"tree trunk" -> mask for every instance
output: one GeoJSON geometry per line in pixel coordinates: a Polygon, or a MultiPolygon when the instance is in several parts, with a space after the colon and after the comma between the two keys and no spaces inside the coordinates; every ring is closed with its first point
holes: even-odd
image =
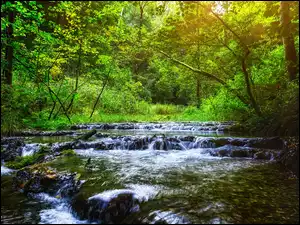
{"type": "Polygon", "coordinates": [[[97,133],[96,129],[92,129],[94,130],[89,131],[86,133],[75,139],[75,141],[83,140],[86,141],[87,140],[92,136],[97,133]]]}
{"type": "Polygon", "coordinates": [[[200,108],[200,79],[198,76],[196,81],[197,81],[196,93],[197,101],[197,108],[200,108]]]}
{"type": "Polygon", "coordinates": [[[281,32],[283,43],[285,50],[285,57],[286,65],[289,77],[291,81],[296,79],[297,71],[297,56],[295,47],[294,43],[294,39],[292,34],[291,31],[291,19],[289,14],[290,14],[289,2],[281,1],[280,5],[280,9],[281,19],[280,17],[281,23],[281,32]]]}
{"type": "Polygon", "coordinates": [[[78,58],[78,63],[77,68],[78,66],[77,72],[76,81],[74,91],[74,95],[73,93],[72,98],[70,102],[70,103],[67,108],[67,112],[70,112],[71,110],[71,108],[73,104],[75,95],[76,95],[78,87],[78,82],[80,73],[81,63],[81,44],[80,42],[80,46],[78,58]]]}
{"type": "Polygon", "coordinates": [[[12,42],[13,28],[12,23],[14,23],[14,15],[13,11],[10,11],[8,14],[8,18],[9,24],[6,30],[7,34],[7,42],[5,58],[7,63],[6,69],[4,71],[5,84],[12,86],[12,79],[13,61],[13,51],[12,42]]]}
{"type": "Polygon", "coordinates": [[[262,115],[260,109],[260,108],[257,103],[253,95],[252,89],[251,86],[249,74],[247,70],[246,63],[246,59],[243,59],[242,62],[242,69],[243,71],[246,84],[246,89],[251,102],[251,104],[255,111],[258,116],[260,116],[262,115]]]}
{"type": "Polygon", "coordinates": [[[108,82],[110,72],[109,70],[107,77],[107,78],[103,84],[102,88],[97,98],[93,107],[93,109],[90,116],[90,120],[92,118],[93,114],[97,104],[98,104],[98,102],[104,90],[104,89],[108,82]]]}
{"type": "Polygon", "coordinates": [[[237,33],[232,29],[229,26],[226,22],[215,13],[211,10],[210,10],[213,15],[222,23],[224,27],[228,29],[238,40],[241,46],[244,50],[244,55],[241,59],[242,63],[242,69],[244,76],[246,84],[246,87],[247,93],[250,99],[251,104],[255,111],[258,116],[262,116],[259,105],[257,103],[255,98],[254,97],[251,86],[251,79],[250,75],[247,70],[247,66],[246,61],[250,53],[250,51],[248,47],[237,33]]]}
{"type": "Polygon", "coordinates": [[[169,58],[173,61],[179,64],[184,66],[192,71],[204,76],[208,78],[216,81],[223,85],[223,86],[231,92],[237,97],[246,105],[249,105],[249,101],[246,99],[235,90],[230,88],[226,82],[215,75],[213,74],[208,73],[192,67],[192,66],[189,65],[174,58],[173,58],[164,52],[163,51],[159,51],[163,54],[169,58]]]}
{"type": "MultiPolygon", "coordinates": [[[[196,56],[197,60],[197,67],[199,71],[200,69],[200,34],[198,26],[197,29],[197,52],[196,56]]],[[[200,79],[198,75],[196,78],[196,95],[197,105],[196,103],[197,108],[200,108],[200,79]]],[[[197,17],[196,17],[198,20],[199,16],[199,5],[197,2],[197,9],[196,7],[197,12],[195,13],[197,13],[197,17]]]]}
{"type": "Polygon", "coordinates": [[[140,14],[140,19],[139,23],[140,21],[139,28],[139,37],[141,43],[142,40],[142,33],[141,33],[143,21],[143,5],[142,4],[144,3],[139,2],[140,14]]]}

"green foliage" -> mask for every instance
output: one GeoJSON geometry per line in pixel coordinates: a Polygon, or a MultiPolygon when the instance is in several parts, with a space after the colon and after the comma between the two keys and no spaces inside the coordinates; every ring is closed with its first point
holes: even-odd
{"type": "Polygon", "coordinates": [[[210,97],[204,100],[200,108],[203,113],[207,115],[210,115],[212,120],[237,120],[240,116],[244,116],[246,117],[248,113],[247,111],[247,107],[236,98],[235,97],[230,95],[226,89],[221,89],[216,96],[212,97],[210,97]]]}
{"type": "MultiPolygon", "coordinates": [[[[1,53],[5,56],[0,68],[6,72],[10,60],[6,57],[9,45],[13,48],[12,88],[1,82],[1,133],[7,133],[28,127],[39,129],[64,129],[70,124],[68,116],[72,123],[94,122],[112,122],[132,120],[140,121],[183,120],[245,120],[249,119],[267,121],[281,116],[294,117],[287,112],[295,102],[297,90],[287,79],[285,53],[279,25],[280,17],[279,4],[275,2],[125,2],[119,1],[107,2],[25,2],[7,2],[0,8],[3,15],[1,19],[1,53]],[[245,44],[250,52],[245,63],[254,100],[262,111],[262,116],[256,117],[253,105],[249,103],[250,97],[246,87],[246,77],[242,67],[242,59],[245,55],[245,44]],[[13,25],[13,35],[6,36],[10,25],[9,14],[11,10],[15,12],[13,25]],[[198,73],[178,64],[179,61],[202,72],[198,73]],[[164,51],[178,62],[171,61],[159,51],[164,51]],[[89,118],[99,94],[99,100],[91,119],[89,118]],[[218,81],[207,74],[217,77],[218,81]],[[218,14],[213,15],[210,10],[218,14]],[[193,107],[201,105],[199,109],[193,107]]],[[[291,25],[290,29],[295,41],[296,52],[299,59],[298,11],[296,3],[290,3],[291,25]]],[[[1,75],[1,81],[5,81],[5,72],[1,75]]],[[[291,124],[293,119],[282,123],[291,124]]]]}
{"type": "Polygon", "coordinates": [[[14,161],[10,161],[6,163],[6,166],[9,168],[16,169],[20,169],[27,166],[35,164],[36,162],[40,160],[43,156],[42,154],[32,154],[34,155],[24,156],[25,157],[18,156],[14,161]]]}
{"type": "Polygon", "coordinates": [[[152,111],[156,114],[161,115],[165,115],[181,113],[182,111],[182,107],[178,106],[170,105],[168,105],[157,104],[152,106],[152,111]]]}

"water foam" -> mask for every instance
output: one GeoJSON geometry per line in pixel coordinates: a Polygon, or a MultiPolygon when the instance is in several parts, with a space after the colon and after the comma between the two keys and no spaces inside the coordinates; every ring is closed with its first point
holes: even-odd
{"type": "Polygon", "coordinates": [[[91,197],[87,200],[96,199],[100,199],[105,202],[109,202],[112,199],[116,197],[120,194],[132,194],[134,198],[138,199],[140,202],[145,201],[147,201],[155,197],[159,190],[159,188],[155,186],[146,185],[134,184],[128,184],[124,186],[129,188],[127,189],[121,189],[107,190],[91,197]]]}
{"type": "Polygon", "coordinates": [[[180,150],[171,150],[167,151],[159,150],[137,150],[133,151],[123,150],[115,150],[99,151],[91,149],[87,150],[75,150],[77,154],[87,157],[91,157],[96,160],[107,160],[108,162],[109,168],[116,172],[119,176],[121,180],[127,183],[137,182],[148,183],[149,179],[162,178],[170,171],[181,171],[186,169],[199,172],[200,173],[209,173],[213,172],[218,174],[221,170],[223,174],[230,171],[249,166],[254,162],[253,160],[243,159],[238,160],[227,157],[221,157],[211,156],[208,152],[209,149],[193,149],[184,151],[180,150]]]}
{"type": "Polygon", "coordinates": [[[4,166],[1,166],[1,177],[3,175],[7,175],[14,171],[14,170],[8,168],[4,166]]]}
{"type": "Polygon", "coordinates": [[[41,219],[39,224],[83,224],[88,223],[87,220],[79,220],[75,218],[70,207],[63,199],[59,199],[51,196],[45,193],[40,193],[33,196],[33,197],[43,202],[50,203],[53,207],[49,209],[44,209],[40,211],[40,217],[41,219]]]}
{"type": "Polygon", "coordinates": [[[22,147],[22,157],[27,156],[28,156],[32,155],[38,151],[39,151],[39,146],[41,145],[34,143],[30,144],[26,144],[26,145],[22,147]]]}

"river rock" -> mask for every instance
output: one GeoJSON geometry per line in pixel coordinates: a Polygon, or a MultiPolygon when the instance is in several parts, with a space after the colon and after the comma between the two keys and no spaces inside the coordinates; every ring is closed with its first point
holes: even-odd
{"type": "Polygon", "coordinates": [[[19,170],[13,178],[13,187],[18,190],[20,190],[26,194],[29,193],[36,193],[45,192],[54,195],[59,195],[60,197],[67,198],[72,196],[79,191],[80,185],[81,187],[82,182],[77,179],[79,178],[76,173],[64,174],[58,173],[50,168],[46,167],[41,167],[35,166],[30,168],[26,168],[19,170]]]}
{"type": "Polygon", "coordinates": [[[133,212],[137,211],[139,208],[138,201],[135,197],[135,193],[131,190],[123,189],[118,190],[106,191],[91,197],[86,200],[82,198],[82,194],[75,197],[71,204],[78,217],[82,219],[87,219],[91,222],[101,223],[108,224],[118,224],[122,223],[125,218],[133,212]]]}
{"type": "Polygon", "coordinates": [[[255,159],[270,160],[272,155],[268,152],[266,151],[258,151],[258,152],[254,154],[253,158],[255,159]]]}
{"type": "MultiPolygon", "coordinates": [[[[13,139],[9,139],[7,142],[7,146],[2,148],[1,151],[1,160],[7,161],[11,161],[15,159],[17,156],[21,156],[22,154],[22,149],[21,147],[25,146],[25,144],[24,139],[19,138],[15,138],[13,139]]],[[[6,142],[7,141],[3,141],[5,144],[6,142]]],[[[1,139],[1,144],[2,142],[2,140],[1,139]]]]}
{"type": "Polygon", "coordinates": [[[259,138],[249,139],[246,145],[244,146],[257,148],[272,149],[277,149],[282,150],[284,146],[284,144],[283,140],[279,137],[275,137],[271,138],[259,138]]]}
{"type": "Polygon", "coordinates": [[[298,177],[299,177],[299,137],[290,137],[285,140],[284,145],[283,151],[282,151],[277,160],[285,166],[290,170],[298,177]]]}
{"type": "Polygon", "coordinates": [[[230,154],[231,157],[249,157],[249,152],[246,150],[239,149],[241,150],[235,149],[237,150],[232,150],[230,154]]]}
{"type": "Polygon", "coordinates": [[[182,137],[178,138],[182,141],[185,141],[192,142],[196,139],[195,138],[194,136],[184,136],[186,137],[182,137]]]}

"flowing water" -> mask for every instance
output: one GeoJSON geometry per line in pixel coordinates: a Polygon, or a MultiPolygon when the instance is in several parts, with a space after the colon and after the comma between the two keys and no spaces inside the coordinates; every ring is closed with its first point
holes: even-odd
{"type": "MultiPolygon", "coordinates": [[[[255,147],[248,145],[232,146],[234,142],[248,143],[249,138],[234,135],[226,132],[226,127],[232,123],[151,123],[149,124],[116,124],[106,125],[101,124],[83,125],[74,127],[80,134],[96,127],[99,132],[87,141],[73,146],[77,155],[71,156],[61,156],[52,161],[47,162],[47,165],[61,172],[76,172],[81,174],[80,179],[85,181],[80,190],[80,194],[86,199],[91,198],[100,198],[107,201],[123,191],[132,192],[141,203],[137,209],[123,223],[135,223],[142,220],[147,224],[163,218],[165,222],[170,224],[181,223],[208,223],[212,224],[229,223],[299,223],[299,182],[272,160],[255,160],[250,153],[255,147]],[[242,157],[233,157],[231,152],[241,150],[248,153],[242,157]],[[216,139],[226,139],[226,143],[219,146],[212,142],[216,139]],[[229,153],[221,156],[215,153],[216,150],[228,151],[229,153]],[[84,168],[88,158],[92,159],[90,169],[84,168]],[[144,219],[150,215],[154,215],[151,221],[144,219]]],[[[8,169],[2,162],[1,171],[1,223],[45,223],[86,224],[90,221],[78,219],[74,211],[67,201],[44,193],[34,194],[29,197],[21,193],[12,190],[12,177],[16,171],[8,169]]],[[[22,147],[22,156],[30,155],[37,151],[41,145],[47,146],[50,142],[52,148],[56,150],[66,145],[73,139],[74,135],[64,136],[40,136],[26,138],[27,144],[22,147]]]]}

